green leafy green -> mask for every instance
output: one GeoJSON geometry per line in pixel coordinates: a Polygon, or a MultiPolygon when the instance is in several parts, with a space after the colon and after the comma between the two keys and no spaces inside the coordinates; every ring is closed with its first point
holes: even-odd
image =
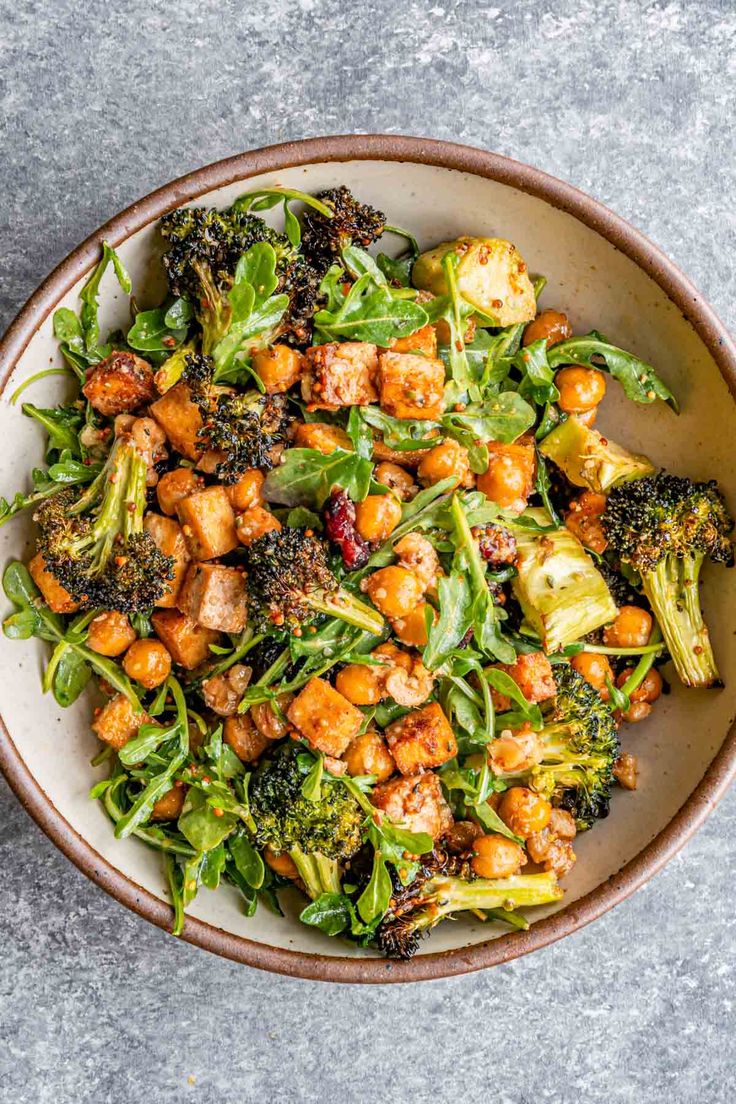
{"type": "Polygon", "coordinates": [[[321,508],[334,486],[340,486],[355,501],[362,501],[369,493],[372,474],[372,462],[356,453],[338,449],[327,456],[315,449],[291,448],[284,453],[282,463],[267,474],[263,487],[263,495],[267,501],[291,507],[303,506],[313,510],[321,508]]]}
{"type": "Polygon", "coordinates": [[[679,413],[679,405],[674,395],[651,366],[634,355],[610,344],[596,330],[587,335],[573,338],[555,345],[548,352],[548,361],[552,368],[568,364],[584,365],[606,371],[621,383],[627,397],[638,403],[648,404],[659,398],[665,401],[675,413],[679,413]]]}
{"type": "Polygon", "coordinates": [[[365,271],[352,285],[346,295],[338,286],[334,279],[328,284],[333,303],[315,314],[314,321],[317,328],[315,339],[322,343],[332,341],[368,341],[385,347],[390,345],[392,339],[409,335],[426,325],[428,318],[426,311],[418,304],[407,298],[400,298],[395,290],[389,288],[381,273],[382,283],[377,283],[373,272],[365,271]]]}

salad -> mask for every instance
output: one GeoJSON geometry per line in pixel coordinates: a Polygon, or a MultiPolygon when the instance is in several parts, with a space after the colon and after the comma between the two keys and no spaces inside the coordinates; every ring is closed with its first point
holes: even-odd
{"type": "Polygon", "coordinates": [[[439,920],[462,912],[524,930],[530,909],[557,901],[575,861],[575,838],[607,816],[614,787],[636,788],[636,757],[620,748],[620,730],[647,717],[665,688],[663,663],[688,687],[718,687],[720,677],[699,602],[699,572],[706,559],[732,564],[731,519],[716,484],[671,475],[600,434],[594,422],[608,387],[619,386],[635,404],[678,403],[655,369],[597,332],[576,335],[566,314],[537,306],[543,284],[510,241],[465,235],[422,252],[413,236],[342,186],[314,196],[274,186],[246,193],[225,211],[190,206],[163,216],[159,225],[168,292],[162,304],[143,310],[132,296],[128,329],[102,334],[98,308],[112,279],[130,296],[130,276],[109,244],[80,294],[79,312],[59,308],[52,321],[64,363],[32,376],[13,396],[52,372],[68,376],[71,396],[53,409],[22,402],[22,411],[46,433],[46,465],[31,472],[31,487],[0,503],[0,524],[27,510],[36,524],[35,555],[4,569],[7,637],[46,640],[51,648],[41,687],[65,707],[94,683],[93,728],[107,776],[92,787],[118,838],[136,837],[163,854],[177,935],[196,893],[234,885],[248,917],[260,906],[280,912],[284,890],[300,894],[300,921],[388,956],[409,958],[439,920]]]}

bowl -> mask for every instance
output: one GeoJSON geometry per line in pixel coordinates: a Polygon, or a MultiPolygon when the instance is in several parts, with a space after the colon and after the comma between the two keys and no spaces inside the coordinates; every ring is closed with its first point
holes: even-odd
{"type": "MultiPolygon", "coordinates": [[[[40,368],[59,361],[50,318],[58,305],[72,306],[104,238],[118,249],[145,307],[164,290],[155,262],[157,218],[189,201],[224,206],[248,188],[279,183],[311,192],[344,182],[362,198],[386,211],[392,223],[410,227],[424,247],[466,232],[511,238],[534,271],[548,276],[542,302],[568,312],[578,333],[594,328],[654,364],[683,404],[679,419],[663,404],[639,407],[624,399],[617,385],[610,386],[600,426],[624,445],[644,452],[673,471],[699,478],[718,477],[731,503],[736,502],[736,475],[730,447],[736,436],[736,349],[720,321],[679,270],[636,230],[586,195],[535,169],[475,148],[416,138],[374,135],[321,138],[252,151],[198,170],[156,191],[109,221],[69,255],[30,298],[0,343],[0,437],[6,442],[0,492],[7,496],[27,483],[31,466],[42,461],[40,435],[8,400],[16,386],[40,368]]],[[[296,921],[297,901],[288,901],[284,919],[262,908],[251,920],[243,916],[234,890],[202,891],[189,911],[183,938],[206,949],[258,968],[307,978],[347,982],[393,982],[437,978],[488,967],[545,946],[598,917],[649,879],[699,826],[725,790],[736,769],[736,634],[736,572],[705,570],[704,602],[726,688],[718,691],[687,691],[676,684],[647,721],[625,731],[624,744],[640,758],[640,787],[635,793],[616,792],[609,819],[577,841],[578,860],[560,905],[539,911],[529,931],[510,933],[466,918],[439,927],[412,962],[391,962],[326,937],[296,921]]],[[[160,856],[133,838],[117,842],[102,807],[88,798],[89,788],[105,771],[89,765],[98,745],[89,727],[90,701],[86,696],[65,712],[39,690],[44,644],[0,640],[1,705],[0,764],[20,801],[57,846],[91,879],[128,907],[164,929],[172,923],[160,856]]],[[[0,530],[1,561],[28,553],[32,524],[22,516],[0,530]]],[[[109,282],[103,292],[105,325],[124,323],[128,303],[109,282]]],[[[61,377],[49,377],[23,397],[50,406],[65,395],[61,377]]]]}

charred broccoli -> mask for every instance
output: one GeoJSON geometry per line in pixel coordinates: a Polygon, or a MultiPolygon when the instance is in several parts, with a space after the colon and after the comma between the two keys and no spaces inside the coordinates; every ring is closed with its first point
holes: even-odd
{"type": "Polygon", "coordinates": [[[39,546],[47,568],[83,608],[99,608],[130,613],[150,609],[169,589],[168,583],[173,577],[173,559],[160,552],[149,533],[143,531],[143,518],[146,507],[147,461],[128,434],[116,436],[104,468],[84,493],[77,498],[72,490],[60,493],[42,504],[34,517],[40,528],[39,546]]]}
{"type": "Polygon", "coordinates": [[[250,468],[270,469],[274,462],[272,449],[282,441],[289,423],[286,412],[288,399],[283,395],[263,395],[256,391],[234,393],[228,389],[214,388],[212,383],[214,366],[210,357],[189,354],[186,358],[183,376],[202,415],[203,424],[198,436],[204,447],[223,454],[215,470],[216,477],[224,483],[234,483],[250,468]]]}
{"type": "Polygon", "coordinates": [[[360,203],[345,185],[318,194],[316,198],[321,200],[332,208],[334,214],[329,218],[312,208],[306,208],[303,217],[302,249],[310,264],[323,276],[334,262],[340,263],[342,251],[345,247],[352,244],[366,248],[382,235],[386,221],[385,215],[368,204],[360,203]]]}
{"type": "Polygon", "coordinates": [[[421,938],[447,916],[460,911],[508,911],[556,902],[563,895],[554,872],[512,876],[500,879],[467,878],[460,875],[442,853],[435,851],[410,884],[405,887],[395,881],[389,910],[376,930],[375,941],[379,949],[389,958],[409,959],[416,953],[421,938]]]}
{"type": "Polygon", "coordinates": [[[346,787],[326,776],[322,779],[319,797],[313,800],[303,795],[302,787],[315,761],[311,755],[289,740],[260,766],[252,779],[249,796],[255,843],[260,847],[268,846],[278,852],[287,852],[295,863],[308,895],[314,899],[324,892],[340,892],[339,862],[351,858],[360,847],[363,815],[359,805],[346,787]]]}
{"type": "Polygon", "coordinates": [[[370,633],[380,634],[385,624],[378,612],[342,588],[328,566],[326,545],[319,538],[308,535],[304,529],[287,527],[281,530],[269,532],[252,543],[247,550],[248,587],[251,607],[263,623],[296,627],[320,613],[337,618],[370,633]]]}
{"type": "Polygon", "coordinates": [[[686,686],[709,687],[720,682],[707,627],[703,619],[699,596],[699,573],[706,557],[729,566],[733,564],[733,547],[730,535],[734,524],[715,481],[696,483],[664,472],[613,488],[601,521],[611,550],[624,562],[639,571],[644,592],[656,617],[678,674],[686,686]]]}
{"type": "Polygon", "coordinates": [[[272,246],[276,254],[278,274],[285,279],[297,259],[296,251],[286,237],[271,228],[257,216],[232,208],[221,211],[195,207],[175,210],[161,218],[160,230],[168,245],[163,260],[171,293],[188,299],[192,304],[201,327],[203,352],[209,353],[229,329],[232,311],[228,296],[239,260],[250,247],[259,242],[266,242],[272,246]]]}

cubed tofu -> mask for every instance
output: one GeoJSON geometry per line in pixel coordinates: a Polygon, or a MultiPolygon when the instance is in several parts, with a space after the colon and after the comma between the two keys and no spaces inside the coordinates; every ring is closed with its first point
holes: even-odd
{"type": "Polygon", "coordinates": [[[397,353],[411,353],[436,358],[437,352],[437,334],[434,326],[429,324],[414,333],[404,337],[395,339],[391,342],[390,349],[397,353]]]}
{"type": "Polygon", "coordinates": [[[457,743],[454,732],[440,705],[433,702],[421,708],[409,713],[392,723],[385,731],[385,738],[399,770],[406,777],[440,766],[457,754],[457,743]]]}
{"type": "Polygon", "coordinates": [[[327,343],[308,349],[305,355],[305,370],[302,380],[302,396],[312,409],[336,409],[343,406],[366,405],[377,401],[378,395],[375,384],[377,365],[377,346],[364,342],[327,343]]]}
{"type": "Polygon", "coordinates": [[[177,511],[191,556],[197,560],[207,560],[222,556],[233,550],[239,544],[235,524],[235,515],[223,485],[215,485],[182,499],[177,505],[177,511]]]}
{"type": "Polygon", "coordinates": [[[453,823],[452,813],[443,795],[439,778],[432,772],[410,777],[394,779],[374,786],[371,796],[371,803],[386,814],[391,821],[414,833],[427,833],[434,839],[441,837],[449,830],[453,823]]]}
{"type": "Polygon", "coordinates": [[[216,644],[220,638],[219,632],[197,624],[177,609],[157,610],[152,617],[152,623],[155,631],[170,653],[174,662],[188,670],[193,670],[211,656],[210,644],[216,644]]]}
{"type": "Polygon", "coordinates": [[[197,563],[190,566],[179,594],[177,607],[191,619],[206,628],[234,634],[242,632],[247,620],[246,591],[243,571],[218,564],[197,563]]]}
{"type": "Polygon", "coordinates": [[[88,371],[85,384],[82,391],[93,407],[105,416],[110,417],[135,410],[155,397],[154,371],[151,365],[144,359],[130,352],[115,351],[88,371]]]}
{"type": "Polygon", "coordinates": [[[237,516],[236,523],[236,531],[241,544],[248,546],[267,533],[273,531],[280,531],[282,527],[279,521],[270,511],[259,505],[253,505],[237,516]]]}
{"type": "Polygon", "coordinates": [[[197,476],[191,468],[185,467],[180,467],[163,474],[156,485],[156,493],[161,511],[167,515],[175,515],[178,502],[202,489],[205,485],[202,476],[197,476]]]}
{"type": "MultiPolygon", "coordinates": [[[[542,651],[533,653],[519,655],[513,665],[500,665],[496,668],[507,673],[517,685],[527,700],[532,703],[538,703],[555,696],[556,688],[551,662],[542,651]]],[[[493,704],[497,711],[502,712],[512,708],[512,701],[501,692],[492,689],[493,704]]]]}
{"type": "Polygon", "coordinates": [[[257,760],[271,741],[256,728],[250,716],[246,713],[227,717],[224,723],[223,739],[243,762],[249,763],[257,760]]]}
{"type": "Polygon", "coordinates": [[[44,601],[52,612],[62,614],[69,614],[77,611],[80,603],[74,600],[67,590],[60,584],[56,578],[46,567],[43,555],[39,551],[28,564],[28,569],[35,584],[41,592],[44,601]]]}
{"type": "Polygon", "coordinates": [[[185,382],[179,382],[151,405],[150,412],[165,432],[172,448],[188,459],[195,461],[202,455],[203,447],[198,436],[203,424],[199,408],[192,400],[190,390],[185,382]]]}
{"type": "Polygon", "coordinates": [[[380,385],[380,405],[385,412],[400,419],[411,419],[437,421],[444,412],[445,367],[441,360],[419,355],[389,351],[380,354],[378,370],[380,385]]]}
{"type": "Polygon", "coordinates": [[[151,719],[144,711],[136,712],[128,698],[122,694],[118,693],[105,705],[97,715],[91,727],[100,739],[118,751],[131,739],[135,736],[143,723],[150,723],[151,719]]]}
{"type": "Polygon", "coordinates": [[[348,451],[353,451],[353,445],[346,431],[340,427],[324,423],[299,423],[296,428],[295,439],[294,443],[296,447],[314,449],[326,455],[330,455],[338,448],[348,451]]]}
{"type": "Polygon", "coordinates": [[[191,557],[181,528],[177,521],[170,517],[149,513],[144,518],[144,528],[151,536],[154,542],[162,553],[173,558],[173,576],[168,582],[169,590],[157,601],[156,605],[165,608],[172,608],[176,606],[178,597],[191,557]]]}
{"type": "Polygon", "coordinates": [[[289,720],[314,748],[327,754],[339,758],[363,725],[364,717],[362,713],[326,681],[320,678],[312,678],[290,705],[287,714],[289,720]]]}

